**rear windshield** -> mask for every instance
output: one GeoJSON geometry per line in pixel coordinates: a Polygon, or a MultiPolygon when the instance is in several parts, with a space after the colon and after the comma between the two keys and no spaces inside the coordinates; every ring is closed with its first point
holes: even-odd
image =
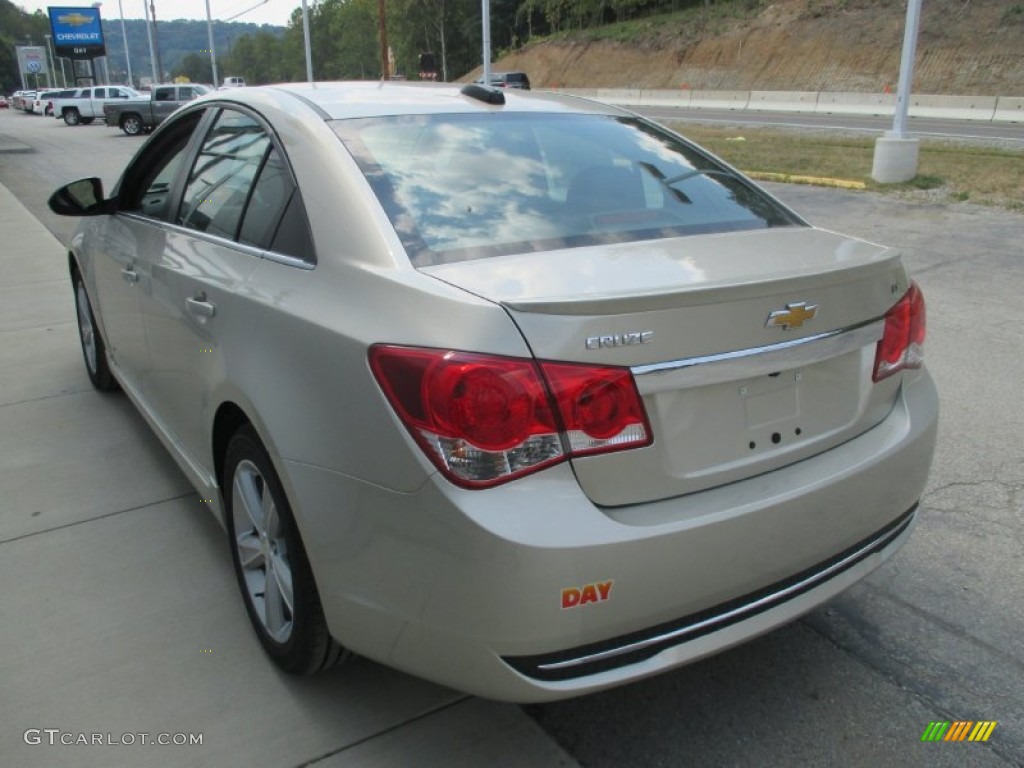
{"type": "Polygon", "coordinates": [[[803,224],[797,218],[743,178],[684,140],[642,119],[586,114],[489,113],[365,118],[333,122],[333,126],[358,163],[416,267],[516,253],[803,224]]]}

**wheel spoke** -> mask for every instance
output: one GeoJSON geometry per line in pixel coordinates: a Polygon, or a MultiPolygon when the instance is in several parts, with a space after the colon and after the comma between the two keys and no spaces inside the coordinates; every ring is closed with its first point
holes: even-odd
{"type": "Polygon", "coordinates": [[[96,371],[97,356],[95,342],[95,333],[89,311],[88,298],[83,285],[79,282],[77,288],[77,310],[80,335],[87,365],[90,371],[96,371]]]}
{"type": "Polygon", "coordinates": [[[258,534],[251,532],[246,532],[238,535],[237,544],[240,564],[242,568],[247,570],[264,566],[264,559],[258,534]]]}
{"type": "Polygon", "coordinates": [[[264,589],[265,621],[268,631],[276,638],[280,633],[285,624],[284,603],[277,578],[273,566],[273,558],[268,564],[264,589]]]}
{"type": "Polygon", "coordinates": [[[270,561],[273,579],[276,583],[277,589],[286,608],[290,616],[294,614],[294,608],[292,578],[289,564],[281,552],[272,552],[270,556],[270,561]]]}
{"type": "Polygon", "coordinates": [[[272,494],[265,489],[262,500],[262,510],[263,530],[268,538],[273,539],[279,537],[279,518],[272,494]]]}
{"type": "MultiPolygon", "coordinates": [[[[253,529],[259,534],[265,531],[263,512],[263,500],[256,482],[257,474],[251,470],[240,468],[235,475],[234,489],[235,503],[240,504],[245,515],[253,529]]],[[[236,517],[236,531],[238,521],[236,517]]]]}

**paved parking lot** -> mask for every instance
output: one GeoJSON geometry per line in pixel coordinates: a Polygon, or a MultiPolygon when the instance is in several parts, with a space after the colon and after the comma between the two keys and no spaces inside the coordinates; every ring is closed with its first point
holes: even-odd
{"type": "Polygon", "coordinates": [[[901,247],[930,304],[927,359],[939,386],[943,409],[938,454],[918,526],[906,549],[871,578],[805,619],[743,647],[650,681],[577,700],[525,709],[481,701],[360,660],[319,679],[296,680],[277,674],[261,655],[239,599],[222,533],[143,422],[123,398],[92,392],[82,366],[62,249],[49,232],[66,239],[73,225],[44,211],[45,196],[59,183],[96,172],[109,183],[140,142],[98,125],[71,130],[54,120],[0,113],[0,153],[7,135],[33,151],[0,156],[0,584],[0,766],[119,765],[287,766],[324,765],[595,765],[1024,765],[1024,466],[1024,411],[1012,389],[1023,378],[1024,215],[813,188],[772,186],[772,190],[817,224],[901,247]],[[77,733],[203,733],[202,746],[52,746],[26,743],[27,728],[77,733]],[[929,720],[998,720],[988,744],[921,744],[929,720]]]}

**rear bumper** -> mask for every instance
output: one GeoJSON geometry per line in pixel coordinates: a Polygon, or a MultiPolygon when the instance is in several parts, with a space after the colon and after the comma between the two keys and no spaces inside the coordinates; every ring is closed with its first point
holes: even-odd
{"type": "Polygon", "coordinates": [[[932,379],[923,371],[907,378],[892,413],[879,425],[851,441],[805,461],[725,487],[631,508],[600,509],[583,496],[568,464],[488,491],[462,491],[434,477],[415,493],[401,494],[307,465],[285,462],[286,482],[312,563],[330,627],[338,640],[358,653],[426,678],[487,697],[518,701],[544,701],[590,692],[649,676],[730,647],[781,625],[823,603],[871,572],[899,549],[910,535],[917,501],[925,486],[935,440],[938,406],[932,379]],[[612,582],[606,599],[563,608],[562,590],[612,582]]]}
{"type": "Polygon", "coordinates": [[[856,569],[878,554],[884,559],[902,544],[916,520],[917,504],[885,528],[843,552],[815,566],[763,589],[688,616],[639,631],[555,653],[502,658],[508,665],[528,678],[543,681],[571,680],[643,662],[666,650],[718,632],[789,603],[801,595],[812,593],[848,571],[856,569]]]}

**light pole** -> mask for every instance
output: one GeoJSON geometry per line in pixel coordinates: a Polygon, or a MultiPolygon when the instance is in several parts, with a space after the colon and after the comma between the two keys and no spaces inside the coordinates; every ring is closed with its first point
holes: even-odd
{"type": "Polygon", "coordinates": [[[305,53],[307,76],[307,80],[311,83],[314,81],[313,74],[311,54],[310,29],[308,15],[307,0],[302,0],[303,31],[304,35],[305,53]]]}
{"type": "Polygon", "coordinates": [[[491,60],[490,17],[490,0],[482,0],[482,23],[483,45],[483,69],[482,76],[484,85],[490,86],[491,60]]]}
{"type": "MultiPolygon", "coordinates": [[[[52,36],[49,34],[45,34],[47,56],[49,64],[49,68],[52,73],[53,82],[56,86],[56,73],[51,48],[51,42],[52,36]]],[[[66,81],[64,85],[66,88],[66,81]]]]}
{"type": "MultiPolygon", "coordinates": [[[[104,74],[100,80],[100,84],[109,84],[109,73],[106,66],[106,56],[101,57],[102,65],[100,71],[104,74]]],[[[100,10],[103,3],[101,2],[93,2],[91,6],[95,9],[100,10]]],[[[95,69],[95,59],[92,61],[94,69],[94,75],[96,74],[95,69]]]]}
{"type": "Polygon", "coordinates": [[[872,171],[872,178],[879,183],[900,183],[909,181],[917,175],[919,148],[919,139],[908,136],[906,126],[909,100],[912,84],[922,0],[908,0],[905,31],[901,61],[901,67],[895,107],[893,129],[876,140],[872,171]]]}
{"type": "Polygon", "coordinates": [[[134,87],[134,83],[131,66],[129,48],[127,39],[125,22],[124,18],[122,0],[118,0],[119,9],[126,60],[128,83],[129,86],[134,87]]]}
{"type": "Polygon", "coordinates": [[[143,0],[143,4],[144,10],[151,64],[153,82],[157,84],[160,80],[157,69],[156,59],[154,51],[153,30],[150,22],[149,5],[147,0],[143,0]]]}
{"type": "Polygon", "coordinates": [[[162,64],[160,60],[159,42],[157,30],[157,21],[154,0],[149,0],[148,8],[146,8],[146,0],[143,0],[146,13],[147,27],[151,18],[152,25],[149,40],[153,70],[154,83],[160,83],[163,76],[162,64]]]}
{"type": "Polygon", "coordinates": [[[209,0],[206,0],[206,9],[208,32],[208,39],[209,45],[213,84],[215,90],[218,86],[219,80],[216,59],[214,38],[209,0]]]}

